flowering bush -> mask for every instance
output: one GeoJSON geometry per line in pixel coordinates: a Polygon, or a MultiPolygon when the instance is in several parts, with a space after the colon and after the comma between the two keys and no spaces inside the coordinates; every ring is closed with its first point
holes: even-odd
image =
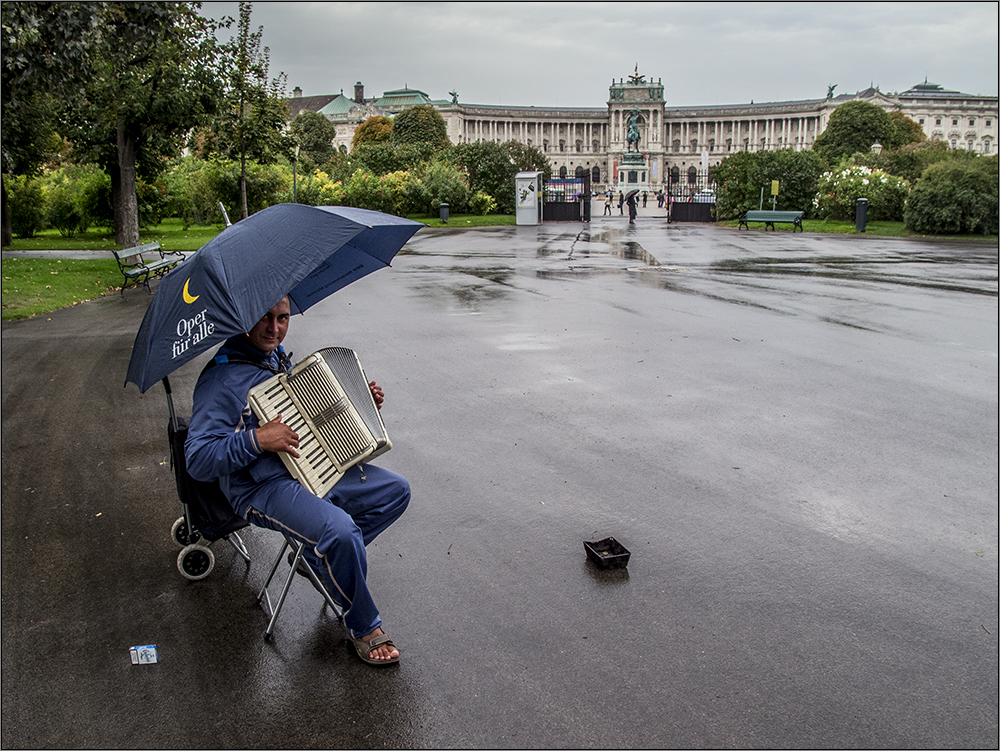
{"type": "Polygon", "coordinates": [[[469,202],[469,209],[474,214],[484,216],[488,214],[495,213],[497,209],[497,202],[490,196],[478,190],[472,197],[469,202]]]}
{"type": "Polygon", "coordinates": [[[346,191],[341,181],[332,181],[326,173],[316,170],[316,180],[318,184],[318,200],[316,205],[343,205],[346,199],[346,191]]]}
{"type": "Polygon", "coordinates": [[[298,203],[315,206],[343,205],[346,198],[346,191],[341,181],[333,181],[328,174],[316,168],[312,173],[299,176],[296,187],[281,196],[281,202],[291,202],[296,198],[298,203]]]}
{"type": "Polygon", "coordinates": [[[408,171],[399,171],[377,176],[358,169],[352,175],[346,183],[346,204],[356,207],[369,209],[402,216],[408,211],[407,186],[412,177],[408,171]]]}
{"type": "Polygon", "coordinates": [[[865,197],[868,201],[868,219],[902,221],[910,186],[906,180],[869,167],[849,165],[822,175],[817,186],[817,194],[813,204],[820,218],[854,219],[856,200],[865,197]]]}

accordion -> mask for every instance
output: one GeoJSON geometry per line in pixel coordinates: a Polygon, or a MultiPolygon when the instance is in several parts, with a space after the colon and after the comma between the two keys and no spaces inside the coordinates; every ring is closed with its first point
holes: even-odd
{"type": "Polygon", "coordinates": [[[262,423],[273,420],[281,413],[283,421],[299,435],[299,458],[282,451],[279,455],[290,472],[307,490],[320,497],[325,496],[351,466],[389,451],[391,445],[359,359],[353,350],[338,347],[319,350],[297,364],[289,372],[276,375],[250,390],[248,397],[251,408],[262,423]]]}

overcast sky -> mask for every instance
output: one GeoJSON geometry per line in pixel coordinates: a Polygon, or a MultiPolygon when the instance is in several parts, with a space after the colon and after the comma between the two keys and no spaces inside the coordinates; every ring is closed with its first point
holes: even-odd
{"type": "MultiPolygon", "coordinates": [[[[951,90],[997,96],[998,91],[998,4],[946,2],[832,3],[636,3],[606,2],[508,3],[430,3],[254,2],[251,27],[263,26],[263,43],[270,48],[271,74],[286,73],[288,93],[300,86],[304,96],[344,93],[352,97],[355,81],[364,83],[366,98],[406,86],[426,92],[433,99],[447,99],[454,90],[465,103],[605,107],[611,80],[625,78],[636,69],[648,78],[662,79],[668,106],[776,101],[825,97],[828,84],[837,84],[836,94],[851,93],[875,84],[884,92],[903,91],[925,79],[951,90]]],[[[204,2],[202,14],[213,18],[238,17],[237,2],[204,2]]]]}

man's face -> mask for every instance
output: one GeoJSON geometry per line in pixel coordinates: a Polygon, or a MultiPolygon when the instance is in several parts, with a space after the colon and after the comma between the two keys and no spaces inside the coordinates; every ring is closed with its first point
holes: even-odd
{"type": "Polygon", "coordinates": [[[290,314],[290,304],[288,298],[284,297],[261,318],[247,334],[248,339],[253,346],[266,353],[274,351],[283,340],[287,332],[290,314]]]}

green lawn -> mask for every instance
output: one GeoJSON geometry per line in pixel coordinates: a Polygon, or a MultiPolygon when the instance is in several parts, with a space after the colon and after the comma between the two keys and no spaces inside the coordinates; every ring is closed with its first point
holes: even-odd
{"type": "MultiPolygon", "coordinates": [[[[191,226],[185,230],[181,219],[165,219],[158,227],[140,230],[140,243],[159,242],[164,250],[195,251],[215,237],[224,227],[222,223],[206,226],[191,226]]],[[[62,237],[57,230],[45,230],[28,239],[14,238],[13,244],[3,250],[86,250],[90,251],[111,250],[118,248],[112,235],[101,229],[92,229],[73,238],[62,237]]],[[[474,215],[452,215],[447,223],[442,223],[437,215],[413,215],[408,217],[432,227],[474,227],[515,225],[515,216],[497,215],[482,216],[474,215]]]]}
{"type": "MultiPolygon", "coordinates": [[[[942,235],[921,235],[905,228],[903,222],[879,221],[872,221],[867,223],[865,233],[858,233],[855,227],[855,222],[847,220],[810,220],[806,219],[802,221],[803,232],[842,234],[862,234],[882,236],[911,238],[922,237],[932,237],[936,239],[954,239],[973,240],[996,243],[999,236],[967,235],[952,236],[942,235]]],[[[775,224],[776,231],[793,231],[794,227],[790,224],[775,224]]],[[[719,221],[719,226],[738,227],[739,223],[735,220],[719,221]]],[[[756,230],[763,231],[764,223],[754,222],[750,224],[751,231],[756,230]]]]}
{"type": "MultiPolygon", "coordinates": [[[[164,250],[195,251],[215,237],[225,225],[192,226],[185,230],[181,219],[167,219],[154,228],[140,230],[140,244],[159,242],[164,250]]],[[[3,250],[112,250],[118,248],[113,236],[102,229],[92,229],[73,238],[62,237],[57,230],[47,230],[40,232],[33,238],[25,239],[15,238],[11,246],[3,250]]]]}
{"type": "Polygon", "coordinates": [[[492,226],[513,226],[516,222],[516,217],[512,215],[455,215],[450,217],[447,223],[441,222],[439,216],[412,215],[407,218],[424,223],[429,227],[439,227],[462,228],[492,226]]]}
{"type": "Polygon", "coordinates": [[[2,262],[2,320],[24,318],[77,304],[82,301],[117,292],[123,279],[114,258],[104,259],[98,258],[74,260],[25,258],[4,258],[2,262]]]}

